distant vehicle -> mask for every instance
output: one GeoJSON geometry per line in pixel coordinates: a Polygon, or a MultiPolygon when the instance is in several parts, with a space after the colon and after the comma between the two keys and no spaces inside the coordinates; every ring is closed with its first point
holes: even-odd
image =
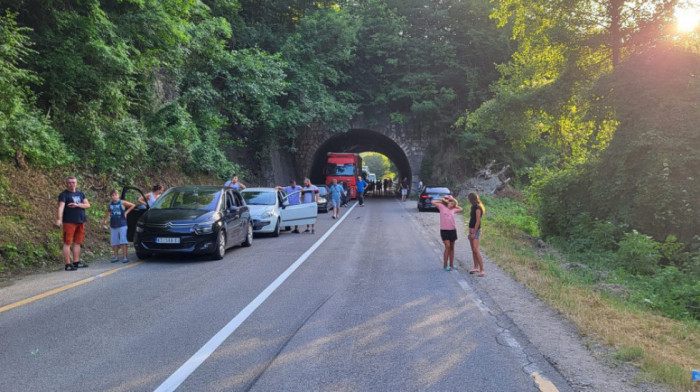
{"type": "Polygon", "coordinates": [[[329,152],[327,156],[327,164],[324,173],[326,177],[326,184],[330,185],[333,179],[336,179],[338,183],[346,182],[349,192],[350,199],[355,199],[357,196],[357,188],[356,184],[358,176],[362,174],[361,170],[362,166],[362,160],[359,154],[351,153],[339,153],[329,152]]]}
{"type": "Polygon", "coordinates": [[[314,185],[319,189],[319,200],[317,203],[318,208],[318,212],[327,212],[330,210],[331,200],[330,191],[328,185],[323,185],[318,184],[314,185]]]}
{"type": "Polygon", "coordinates": [[[376,175],[373,173],[368,173],[368,180],[372,182],[375,182],[376,180],[376,175]]]}
{"type": "MultiPolygon", "coordinates": [[[[154,254],[171,254],[176,253],[199,254],[207,254],[218,260],[222,259],[227,248],[237,245],[251,246],[253,238],[253,224],[249,209],[242,197],[235,189],[218,186],[183,186],[167,189],[150,208],[145,206],[134,210],[127,215],[127,239],[133,241],[136,254],[139,259],[145,259],[154,254]]],[[[121,198],[129,200],[129,192],[137,192],[143,197],[143,192],[137,188],[123,187],[121,198]]]]}
{"type": "Polygon", "coordinates": [[[438,210],[435,206],[431,204],[431,200],[438,200],[443,198],[446,196],[451,196],[451,191],[446,187],[425,186],[419,195],[417,205],[418,211],[434,210],[438,210]]]}
{"type": "Polygon", "coordinates": [[[250,209],[253,222],[253,231],[256,233],[268,233],[275,237],[279,236],[281,226],[290,226],[316,223],[317,213],[317,206],[311,203],[305,204],[289,205],[288,200],[289,195],[282,191],[272,188],[247,188],[240,193],[250,209]]]}

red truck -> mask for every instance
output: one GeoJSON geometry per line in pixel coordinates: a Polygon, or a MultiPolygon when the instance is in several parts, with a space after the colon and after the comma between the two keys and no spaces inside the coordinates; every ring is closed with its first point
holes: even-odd
{"type": "Polygon", "coordinates": [[[345,182],[350,190],[349,195],[350,199],[354,199],[357,197],[356,190],[357,177],[361,175],[362,165],[362,160],[359,154],[353,153],[341,153],[327,152],[327,162],[325,170],[326,180],[326,184],[331,184],[332,180],[335,179],[340,183],[345,182]]]}

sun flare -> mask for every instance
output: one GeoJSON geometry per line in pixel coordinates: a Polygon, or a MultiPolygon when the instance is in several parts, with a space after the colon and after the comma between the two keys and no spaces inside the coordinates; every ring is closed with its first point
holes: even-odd
{"type": "Polygon", "coordinates": [[[677,22],[678,30],[684,32],[690,32],[696,29],[700,21],[700,10],[696,8],[689,9],[677,9],[675,13],[675,17],[677,22]]]}

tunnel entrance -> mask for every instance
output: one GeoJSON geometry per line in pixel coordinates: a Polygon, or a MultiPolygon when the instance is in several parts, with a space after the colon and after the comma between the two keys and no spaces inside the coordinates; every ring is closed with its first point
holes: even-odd
{"type": "Polygon", "coordinates": [[[353,153],[370,152],[376,152],[385,156],[396,166],[399,178],[407,177],[410,181],[412,177],[412,170],[408,159],[404,151],[398,144],[388,137],[377,132],[365,129],[351,129],[346,132],[335,135],[324,142],[315,152],[308,176],[311,179],[312,183],[321,184],[325,182],[325,177],[323,173],[325,167],[328,152],[349,152],[353,153]]]}

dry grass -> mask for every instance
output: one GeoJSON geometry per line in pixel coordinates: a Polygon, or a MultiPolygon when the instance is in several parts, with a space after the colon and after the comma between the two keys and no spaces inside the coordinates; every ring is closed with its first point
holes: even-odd
{"type": "Polygon", "coordinates": [[[620,358],[631,361],[643,370],[643,376],[663,383],[676,391],[700,391],[700,383],[691,381],[691,369],[700,369],[700,331],[696,325],[670,319],[648,312],[633,309],[618,300],[592,290],[590,286],[574,283],[562,277],[566,272],[552,270],[558,267],[546,262],[532,250],[532,245],[515,236],[497,232],[497,228],[491,227],[489,239],[481,245],[485,253],[498,264],[531,289],[552,307],[570,320],[579,328],[580,332],[616,349],[624,351],[620,358]]]}

